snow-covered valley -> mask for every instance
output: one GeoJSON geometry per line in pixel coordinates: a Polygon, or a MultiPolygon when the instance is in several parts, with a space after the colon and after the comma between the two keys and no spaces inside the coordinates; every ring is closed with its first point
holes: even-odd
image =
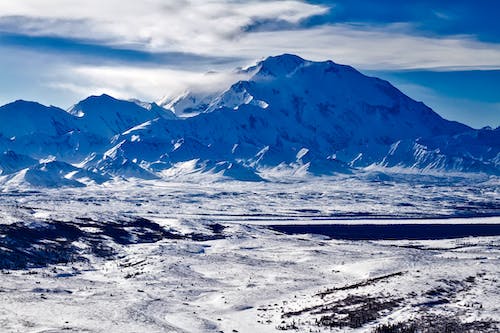
{"type": "Polygon", "coordinates": [[[415,181],[405,174],[406,181],[380,180],[373,174],[319,178],[286,183],[223,181],[165,183],[161,181],[131,181],[77,188],[5,191],[0,194],[0,249],[1,253],[0,322],[3,332],[274,332],[278,331],[321,332],[325,331],[384,332],[393,325],[403,328],[417,327],[428,332],[442,332],[447,326],[454,332],[497,332],[500,315],[498,306],[500,254],[499,186],[497,177],[460,178],[415,176],[415,181]],[[417,224],[424,228],[426,223],[461,224],[489,224],[495,236],[432,240],[344,240],[309,234],[285,234],[270,230],[269,225],[308,224],[417,224]]]}

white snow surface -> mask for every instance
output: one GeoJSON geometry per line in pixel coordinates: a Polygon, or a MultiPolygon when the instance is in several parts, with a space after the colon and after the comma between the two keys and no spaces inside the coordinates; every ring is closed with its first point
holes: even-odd
{"type": "MultiPolygon", "coordinates": [[[[478,186],[473,183],[456,186],[429,183],[420,185],[396,183],[391,186],[346,177],[333,181],[329,178],[297,183],[195,182],[169,183],[154,181],[118,182],[84,188],[8,191],[0,193],[0,228],[24,225],[34,230],[50,226],[77,225],[88,235],[70,243],[84,259],[0,271],[0,321],[3,332],[275,332],[294,325],[297,332],[324,331],[317,323],[323,314],[310,309],[337,305],[350,300],[363,307],[363,299],[371,297],[377,302],[393,301],[397,304],[377,313],[376,317],[357,328],[334,328],[332,332],[371,332],[377,325],[400,322],[429,315],[457,318],[463,323],[499,321],[500,313],[497,302],[499,296],[500,236],[436,240],[351,241],[330,239],[316,235],[284,235],[265,228],[266,224],[310,222],[346,223],[344,214],[386,217],[382,220],[350,220],[349,223],[388,223],[388,214],[399,218],[393,224],[415,222],[404,218],[420,216],[425,211],[436,217],[454,217],[458,212],[452,207],[469,202],[469,211],[474,211],[473,205],[498,207],[498,183],[489,181],[478,186]],[[221,239],[165,238],[150,242],[134,242],[142,237],[138,226],[126,226],[126,221],[142,217],[178,235],[207,234],[214,223],[224,226],[221,239]],[[104,225],[121,225],[129,235],[130,244],[120,244],[105,235],[100,244],[113,250],[114,254],[108,257],[95,255],[87,238],[104,235],[104,225]],[[84,226],[85,221],[95,221],[93,226],[84,226]],[[411,205],[402,205],[411,196],[411,205]]],[[[472,218],[465,223],[500,223],[498,217],[472,218]]],[[[419,223],[444,223],[430,218],[419,223]]],[[[449,224],[465,222],[459,220],[448,220],[449,224]]],[[[42,242],[35,246],[45,247],[51,244],[42,242]]],[[[51,241],[64,243],[64,238],[51,241]]]]}

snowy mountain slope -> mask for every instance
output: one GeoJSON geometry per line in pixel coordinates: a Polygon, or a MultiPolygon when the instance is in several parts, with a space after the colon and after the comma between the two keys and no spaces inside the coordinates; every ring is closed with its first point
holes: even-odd
{"type": "Polygon", "coordinates": [[[104,94],[100,96],[92,96],[76,104],[68,110],[69,113],[78,118],[77,122],[82,131],[109,138],[115,135],[123,132],[146,121],[161,117],[172,118],[172,114],[166,110],[153,103],[140,105],[138,103],[120,100],[104,94]]]}
{"type": "Polygon", "coordinates": [[[205,112],[209,107],[212,100],[220,94],[220,92],[212,93],[198,93],[190,91],[186,91],[180,95],[173,98],[163,98],[159,103],[160,106],[165,108],[174,112],[176,116],[185,118],[186,117],[190,117],[198,115],[200,113],[205,112]]]}
{"type": "Polygon", "coordinates": [[[61,109],[53,106],[48,107],[35,102],[19,100],[0,107],[0,135],[13,141],[26,136],[46,135],[51,136],[63,135],[77,128],[74,118],[61,109]]]}
{"type": "MultiPolygon", "coordinates": [[[[434,151],[433,146],[425,146],[436,137],[446,138],[464,132],[477,133],[465,125],[443,119],[422,103],[412,100],[387,82],[365,76],[349,66],[338,65],[332,62],[310,62],[290,54],[268,58],[249,70],[255,73],[250,80],[238,82],[208,104],[207,112],[219,112],[189,120],[186,125],[191,128],[186,132],[195,132],[210,145],[218,144],[225,153],[228,146],[249,144],[261,148],[272,147],[267,153],[280,150],[275,159],[267,156],[275,165],[280,161],[290,160],[293,154],[286,154],[287,150],[296,152],[304,148],[321,156],[323,160],[333,157],[356,167],[387,163],[386,156],[392,144],[401,140],[419,141],[419,145],[427,151],[434,151]],[[214,126],[206,126],[211,121],[214,126]]],[[[499,151],[499,141],[491,140],[483,147],[491,152],[487,158],[476,156],[477,149],[461,156],[462,161],[439,163],[443,156],[430,156],[416,164],[413,150],[399,155],[399,164],[406,167],[446,169],[450,167],[456,171],[494,171],[490,167],[481,165],[497,155],[491,153],[499,151]]],[[[468,141],[465,145],[455,144],[454,148],[468,151],[468,141]]],[[[453,155],[453,149],[448,149],[446,156],[453,155]]],[[[477,140],[472,138],[471,145],[478,145],[477,140]]]]}
{"type": "Polygon", "coordinates": [[[53,160],[47,160],[38,162],[17,172],[6,173],[6,176],[0,178],[0,185],[3,187],[16,187],[23,186],[48,188],[69,187],[83,187],[89,184],[101,184],[112,179],[108,175],[95,172],[91,170],[83,169],[79,168],[67,163],[53,160]]]}
{"type": "Polygon", "coordinates": [[[495,130],[489,129],[472,130],[452,136],[442,136],[427,138],[420,138],[416,140],[402,140],[394,143],[380,164],[385,167],[410,167],[418,169],[427,169],[449,171],[478,171],[496,175],[500,175],[500,152],[498,148],[500,141],[500,127],[495,130]]]}
{"type": "Polygon", "coordinates": [[[106,95],[92,96],[78,103],[67,112],[55,107],[47,107],[33,102],[17,101],[0,108],[0,147],[2,151],[10,150],[39,159],[51,156],[73,163],[79,162],[91,153],[102,153],[109,149],[112,137],[146,121],[158,118],[175,119],[175,115],[153,103],[144,103],[140,105],[135,102],[121,101],[106,95]]]}
{"type": "Polygon", "coordinates": [[[54,107],[47,107],[34,103],[20,101],[0,107],[0,150],[27,156],[26,160],[15,161],[15,156],[6,155],[0,162],[0,169],[10,173],[33,167],[29,158],[41,159],[53,156],[57,161],[70,163],[79,172],[147,179],[169,178],[184,173],[190,175],[209,173],[223,177],[244,180],[260,180],[265,173],[289,175],[323,175],[352,172],[356,169],[371,166],[412,168],[426,171],[481,172],[500,175],[500,129],[475,130],[465,125],[446,120],[422,103],[413,100],[385,81],[366,76],[351,67],[330,62],[312,62],[293,55],[286,54],[265,59],[247,70],[248,80],[238,81],[221,93],[204,95],[188,93],[162,104],[118,100],[107,95],[92,96],[78,103],[67,112],[54,107]],[[24,125],[8,126],[14,122],[24,125]],[[162,105],[176,113],[178,117],[162,105]]]}
{"type": "Polygon", "coordinates": [[[0,175],[11,174],[32,166],[38,164],[38,161],[28,156],[24,155],[17,154],[12,151],[6,151],[0,155],[0,175]]]}
{"type": "Polygon", "coordinates": [[[159,114],[162,118],[169,119],[175,119],[176,117],[175,113],[171,110],[163,107],[154,102],[150,103],[135,99],[131,99],[133,100],[129,100],[129,102],[132,102],[138,105],[143,108],[155,113],[159,114]]]}
{"type": "Polygon", "coordinates": [[[49,107],[33,102],[29,102],[20,100],[0,107],[0,146],[3,151],[14,151],[21,155],[27,155],[38,159],[45,158],[51,155],[63,158],[68,158],[74,155],[79,149],[79,143],[81,142],[83,146],[93,146],[92,149],[95,149],[95,141],[87,136],[82,134],[77,123],[77,119],[63,110],[55,107],[49,107]]]}
{"type": "Polygon", "coordinates": [[[148,180],[152,180],[159,179],[160,177],[149,171],[143,168],[135,162],[127,159],[121,158],[112,158],[104,157],[103,159],[98,161],[98,162],[95,166],[95,170],[110,174],[116,176],[127,178],[136,178],[148,180]]]}
{"type": "Polygon", "coordinates": [[[213,109],[225,107],[238,110],[245,104],[249,108],[266,110],[266,113],[260,113],[258,121],[274,120],[278,132],[284,132],[283,137],[299,142],[315,141],[317,149],[326,152],[346,151],[346,158],[354,158],[347,148],[357,146],[390,144],[400,139],[456,134],[471,129],[466,126],[445,120],[423,104],[413,101],[387,82],[374,78],[367,77],[348,66],[338,65],[332,62],[311,62],[292,55],[285,55],[278,57],[270,57],[259,64],[260,70],[248,81],[240,81],[219,97],[213,105],[213,109]]]}

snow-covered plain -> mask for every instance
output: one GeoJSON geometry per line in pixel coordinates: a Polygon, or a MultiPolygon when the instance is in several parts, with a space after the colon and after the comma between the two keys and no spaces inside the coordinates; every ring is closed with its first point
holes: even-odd
{"type": "Polygon", "coordinates": [[[373,332],[382,325],[403,323],[423,327],[431,323],[437,333],[445,326],[461,331],[497,332],[500,312],[497,302],[500,296],[500,236],[434,240],[378,240],[348,241],[307,234],[287,235],[268,229],[269,225],[306,223],[435,223],[437,218],[454,218],[451,223],[481,223],[500,224],[500,190],[498,177],[473,175],[443,177],[412,175],[382,177],[376,172],[345,176],[317,178],[284,183],[223,181],[187,182],[124,181],[80,188],[6,190],[0,193],[0,332],[272,332],[284,330],[307,332],[337,331],[373,332]]]}

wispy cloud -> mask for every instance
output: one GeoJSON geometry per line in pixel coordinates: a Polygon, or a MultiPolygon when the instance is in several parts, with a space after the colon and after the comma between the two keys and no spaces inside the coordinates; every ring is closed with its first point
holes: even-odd
{"type": "Polygon", "coordinates": [[[77,94],[98,94],[107,93],[119,98],[127,98],[134,97],[146,100],[156,100],[160,97],[171,97],[179,94],[188,89],[200,92],[205,91],[209,92],[215,88],[227,87],[236,80],[248,78],[246,74],[232,71],[222,72],[210,72],[202,73],[194,71],[184,70],[160,69],[124,66],[80,66],[76,67],[69,67],[57,74],[58,80],[53,80],[50,86],[56,89],[70,90],[77,94]]]}
{"type": "Polygon", "coordinates": [[[295,24],[309,17],[326,13],[329,8],[318,5],[313,5],[298,1],[286,1],[272,0],[268,1],[188,0],[171,1],[151,0],[128,2],[117,0],[86,0],[83,6],[82,1],[68,0],[25,0],[0,2],[0,12],[4,18],[0,23],[1,29],[5,31],[38,35],[45,35],[97,40],[115,45],[132,46],[161,51],[174,49],[181,52],[196,45],[199,50],[223,40],[230,40],[237,37],[247,27],[256,21],[277,20],[295,24]]]}
{"type": "Polygon", "coordinates": [[[59,57],[64,56],[65,62],[72,61],[79,63],[94,64],[127,64],[149,66],[167,65],[173,67],[182,67],[189,66],[194,68],[208,64],[215,64],[239,61],[237,57],[225,58],[221,55],[206,55],[191,53],[184,53],[176,51],[167,51],[155,52],[139,49],[141,48],[126,48],[96,43],[92,41],[87,41],[62,37],[44,36],[34,36],[10,33],[0,33],[0,45],[5,48],[32,51],[40,54],[42,53],[59,57]]]}
{"type": "MultiPolygon", "coordinates": [[[[471,68],[500,68],[500,44],[486,43],[475,40],[469,36],[455,36],[435,38],[405,33],[412,27],[402,24],[395,24],[379,28],[341,24],[299,30],[274,32],[259,32],[247,35],[241,38],[235,47],[224,44],[222,55],[229,56],[239,54],[248,54],[254,57],[285,52],[297,53],[312,59],[332,59],[338,62],[350,64],[367,69],[375,68],[380,69],[448,68],[457,69],[464,67],[471,68]]],[[[203,50],[208,53],[215,52],[214,49],[203,50]]]]}
{"type": "Polygon", "coordinates": [[[366,68],[386,69],[391,68],[435,68],[439,67],[456,68],[466,67],[487,68],[500,68],[500,45],[478,41],[473,36],[457,35],[442,37],[419,35],[415,33],[414,23],[396,23],[373,26],[369,24],[336,24],[331,21],[311,26],[299,24],[304,21],[342,11],[325,5],[308,3],[301,1],[279,1],[183,0],[177,1],[149,0],[138,2],[125,2],[118,0],[87,0],[84,7],[76,0],[24,0],[0,2],[0,39],[5,43],[19,47],[28,47],[44,51],[52,50],[68,54],[74,53],[89,57],[110,58],[120,64],[126,61],[165,65],[184,62],[214,63],[224,58],[233,65],[231,59],[243,62],[266,56],[287,52],[297,53],[315,59],[330,59],[366,68]]]}

